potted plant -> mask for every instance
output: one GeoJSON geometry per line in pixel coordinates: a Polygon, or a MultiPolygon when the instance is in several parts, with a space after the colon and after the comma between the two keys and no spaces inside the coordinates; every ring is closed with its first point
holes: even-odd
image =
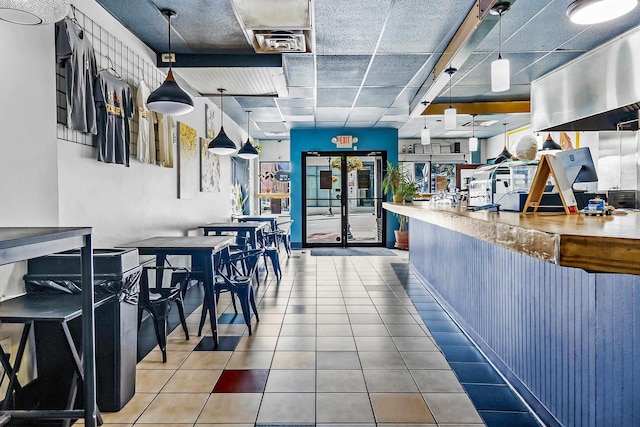
{"type": "Polygon", "coordinates": [[[402,196],[404,202],[412,203],[413,199],[418,193],[419,188],[417,182],[413,180],[408,179],[407,177],[403,177],[403,180],[400,186],[399,192],[402,196]]]}
{"type": "Polygon", "coordinates": [[[408,249],[409,245],[409,237],[407,227],[406,229],[408,217],[404,215],[400,214],[395,214],[399,222],[399,226],[397,230],[394,230],[395,239],[396,241],[394,247],[401,249],[408,249]]]}
{"type": "Polygon", "coordinates": [[[387,165],[386,172],[383,178],[382,183],[382,188],[385,195],[390,192],[393,196],[393,200],[396,204],[402,202],[403,198],[399,191],[402,183],[404,179],[402,172],[397,168],[389,161],[387,161],[387,165]]]}

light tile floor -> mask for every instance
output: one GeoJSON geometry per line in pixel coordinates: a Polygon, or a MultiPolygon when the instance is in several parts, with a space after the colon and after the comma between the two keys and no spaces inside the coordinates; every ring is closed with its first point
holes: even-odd
{"type": "MultiPolygon", "coordinates": [[[[260,322],[253,321],[254,335],[249,337],[241,315],[234,317],[228,297],[221,299],[218,310],[222,313],[219,334],[235,348],[231,351],[198,351],[205,348],[204,342],[197,348],[200,338],[194,336],[186,342],[180,327],[170,334],[168,348],[168,362],[163,364],[159,350],[155,348],[137,365],[136,396],[118,413],[103,413],[105,426],[260,426],[264,425],[371,426],[476,426],[484,423],[407,293],[405,277],[400,278],[394,265],[404,265],[406,274],[407,252],[393,251],[398,256],[378,257],[315,257],[307,251],[295,251],[290,259],[283,258],[283,279],[278,283],[273,280],[273,274],[262,280],[258,291],[260,322]]],[[[188,318],[190,332],[196,331],[201,312],[198,307],[188,318]]]]}

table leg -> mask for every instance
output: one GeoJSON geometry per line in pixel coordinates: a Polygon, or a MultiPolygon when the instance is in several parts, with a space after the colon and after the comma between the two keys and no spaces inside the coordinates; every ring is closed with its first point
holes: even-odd
{"type": "Polygon", "coordinates": [[[203,272],[204,284],[204,293],[205,291],[203,306],[205,313],[209,313],[210,320],[214,345],[217,349],[218,343],[218,335],[217,322],[216,305],[214,287],[215,282],[214,265],[218,265],[213,260],[214,255],[210,252],[203,254],[194,255],[192,259],[192,268],[204,271],[203,272]]]}
{"type": "Polygon", "coordinates": [[[161,268],[156,269],[156,288],[158,289],[162,288],[163,278],[164,271],[162,267],[164,267],[167,255],[167,254],[162,252],[158,252],[156,255],[156,266],[161,268]]]}

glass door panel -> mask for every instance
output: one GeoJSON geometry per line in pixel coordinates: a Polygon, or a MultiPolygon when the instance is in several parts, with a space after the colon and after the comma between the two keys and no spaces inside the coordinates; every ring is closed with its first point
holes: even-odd
{"type": "Polygon", "coordinates": [[[305,182],[306,196],[305,203],[306,243],[313,245],[321,245],[328,244],[333,245],[342,244],[341,187],[342,175],[340,162],[332,164],[333,156],[310,156],[306,158],[305,173],[305,182]]]}
{"type": "Polygon", "coordinates": [[[305,171],[304,193],[303,242],[304,246],[379,246],[384,244],[384,212],[382,208],[383,199],[381,185],[385,157],[379,152],[364,153],[353,156],[341,152],[335,153],[306,153],[303,160],[305,171]]]}
{"type": "Polygon", "coordinates": [[[346,211],[347,221],[347,242],[351,244],[376,245],[382,243],[382,192],[380,187],[382,171],[382,156],[373,154],[366,156],[346,156],[346,163],[347,184],[346,189],[347,207],[346,211]]]}

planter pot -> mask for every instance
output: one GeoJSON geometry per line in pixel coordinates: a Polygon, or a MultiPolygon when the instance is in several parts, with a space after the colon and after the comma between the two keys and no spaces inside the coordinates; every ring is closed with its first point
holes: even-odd
{"type": "Polygon", "coordinates": [[[408,231],[404,231],[394,230],[395,238],[396,241],[394,247],[398,248],[399,249],[408,249],[409,245],[409,236],[408,231]]]}
{"type": "Polygon", "coordinates": [[[412,203],[413,201],[413,196],[406,196],[408,197],[404,197],[404,201],[402,202],[407,203],[412,203]]]}
{"type": "Polygon", "coordinates": [[[394,203],[402,203],[403,201],[403,196],[401,195],[393,195],[393,199],[394,203]]]}

